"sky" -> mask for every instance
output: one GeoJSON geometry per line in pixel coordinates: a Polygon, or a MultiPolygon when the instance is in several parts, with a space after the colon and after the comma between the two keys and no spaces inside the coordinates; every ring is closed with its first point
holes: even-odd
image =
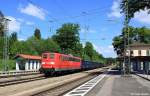
{"type": "MultiPolygon", "coordinates": [[[[6,17],[10,19],[9,26],[9,33],[16,32],[18,33],[18,36],[19,40],[25,40],[33,35],[35,28],[39,28],[41,30],[42,38],[47,38],[52,36],[56,31],[56,29],[60,28],[62,24],[67,23],[75,23],[80,24],[81,28],[80,33],[80,38],[82,43],[84,44],[88,41],[92,42],[93,45],[95,49],[105,57],[116,57],[116,53],[114,51],[112,44],[112,39],[116,36],[120,34],[123,27],[124,17],[124,15],[120,13],[119,5],[121,0],[1,0],[0,5],[0,9],[6,17]]],[[[147,14],[147,10],[145,9],[144,11],[140,10],[142,11],[135,13],[135,17],[131,20],[130,25],[136,27],[140,27],[144,26],[149,27],[150,25],[150,15],[147,14]]]]}

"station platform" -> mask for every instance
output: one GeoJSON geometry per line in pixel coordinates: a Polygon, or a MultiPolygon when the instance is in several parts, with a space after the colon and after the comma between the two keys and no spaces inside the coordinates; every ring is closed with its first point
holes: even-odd
{"type": "Polygon", "coordinates": [[[120,74],[120,72],[115,70],[111,70],[103,80],[104,81],[99,82],[92,90],[85,95],[86,96],[150,96],[150,81],[144,79],[135,75],[124,76],[120,74]]]}
{"type": "Polygon", "coordinates": [[[142,78],[137,75],[133,74],[129,75],[121,75],[121,72],[117,70],[108,70],[110,71],[103,73],[105,74],[101,74],[97,77],[92,80],[91,80],[80,86],[79,86],[71,91],[65,95],[63,96],[150,96],[150,81],[142,78]],[[92,82],[96,82],[93,86],[93,83],[92,82]]]}
{"type": "Polygon", "coordinates": [[[150,74],[143,74],[137,73],[137,75],[146,79],[150,81],[150,74]]]}

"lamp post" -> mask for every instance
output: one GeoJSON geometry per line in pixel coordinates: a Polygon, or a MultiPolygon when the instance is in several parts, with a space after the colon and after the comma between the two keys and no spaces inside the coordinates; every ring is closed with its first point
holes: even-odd
{"type": "Polygon", "coordinates": [[[3,23],[2,21],[4,28],[4,40],[3,53],[3,61],[2,62],[4,67],[4,71],[8,71],[8,64],[7,63],[9,62],[7,62],[9,59],[9,50],[8,52],[9,46],[8,33],[9,32],[8,23],[10,21],[12,21],[4,17],[3,19],[3,23]]]}

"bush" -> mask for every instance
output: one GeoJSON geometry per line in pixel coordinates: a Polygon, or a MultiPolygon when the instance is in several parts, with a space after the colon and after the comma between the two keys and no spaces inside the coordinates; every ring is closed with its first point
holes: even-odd
{"type": "MultiPolygon", "coordinates": [[[[9,72],[11,70],[15,70],[16,69],[15,66],[15,62],[17,61],[13,60],[9,60],[7,61],[8,67],[9,72]]],[[[0,71],[3,71],[4,69],[4,65],[2,63],[2,59],[0,59],[0,71]]]]}

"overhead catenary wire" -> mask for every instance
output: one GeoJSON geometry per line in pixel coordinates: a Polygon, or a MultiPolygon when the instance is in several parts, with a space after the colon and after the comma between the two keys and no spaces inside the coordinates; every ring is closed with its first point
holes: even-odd
{"type": "MultiPolygon", "coordinates": [[[[57,2],[57,7],[58,5],[61,9],[62,10],[66,13],[69,13],[69,15],[63,18],[57,19],[59,18],[56,18],[49,13],[47,11],[46,14],[47,14],[49,18],[52,18],[50,20],[54,22],[61,23],[61,21],[68,19],[74,19],[82,17],[89,15],[92,15],[97,14],[103,11],[109,10],[108,7],[99,8],[101,7],[97,8],[94,8],[89,10],[85,10],[81,11],[79,15],[73,16],[68,16],[71,14],[66,10],[56,1],[54,2],[57,2]],[[83,12],[86,12],[86,14],[81,13],[83,12]]],[[[30,0],[28,0],[26,1],[34,5],[40,9],[44,10],[41,6],[34,2],[30,0]]]]}
{"type": "Polygon", "coordinates": [[[67,17],[71,16],[69,11],[66,10],[59,1],[55,0],[54,1],[61,11],[64,11],[62,12],[68,15],[67,17]]]}
{"type": "MultiPolygon", "coordinates": [[[[89,17],[86,16],[88,16],[100,13],[100,12],[108,10],[108,7],[99,8],[101,7],[97,8],[96,8],[88,10],[82,11],[79,15],[73,16],[67,16],[61,19],[60,17],[60,19],[56,18],[58,19],[55,18],[47,12],[46,15],[47,13],[48,17],[52,18],[51,19],[47,21],[43,21],[45,22],[49,22],[51,26],[52,24],[53,23],[57,23],[63,20],[70,19],[74,20],[74,19],[82,17],[85,18],[85,17],[88,18],[88,23],[89,21],[89,17]],[[52,22],[50,22],[51,20],[52,22]]],[[[28,2],[43,10],[44,10],[40,5],[30,0],[27,0],[27,2],[28,2]]],[[[61,8],[62,9],[63,9],[62,12],[63,10],[66,14],[66,10],[64,10],[64,8],[62,8],[61,4],[57,4],[57,6],[61,8]]],[[[52,32],[52,29],[50,29],[50,32],[52,32]]],[[[85,29],[89,30],[89,26],[88,28],[85,29]]],[[[60,3],[58,2],[56,1],[56,3],[60,3]]],[[[61,24],[63,23],[58,23],[61,24]]]]}
{"type": "Polygon", "coordinates": [[[30,0],[28,0],[26,1],[32,4],[38,8],[45,11],[47,16],[50,18],[52,18],[50,19],[56,22],[60,22],[59,23],[61,22],[56,18],[54,17],[44,9],[41,7],[39,7],[41,6],[36,3],[30,0]]]}
{"type": "MultiPolygon", "coordinates": [[[[84,18],[86,17],[87,18],[87,16],[89,16],[89,15],[98,14],[100,10],[100,12],[105,11],[108,9],[108,7],[102,8],[99,7],[99,8],[94,8],[95,9],[85,10],[85,11],[83,11],[79,15],[76,15],[76,16],[68,16],[61,19],[61,18],[60,19],[53,18],[53,16],[50,15],[48,12],[49,17],[52,17],[52,20],[49,20],[48,22],[51,23],[52,26],[52,23],[55,23],[55,22],[58,23],[58,21],[60,22],[60,21],[62,21],[62,20],[71,19],[73,20],[80,17],[83,17],[84,18]],[[52,21],[52,22],[49,22],[49,21],[52,21]]],[[[39,8],[43,10],[43,8],[40,7],[38,4],[36,4],[36,3],[30,0],[27,0],[30,3],[38,7],[39,8]]],[[[60,4],[57,4],[60,8],[64,9],[64,8],[62,8],[62,6],[60,6],[60,4]]],[[[64,12],[66,12],[66,10],[63,10],[64,12]]],[[[89,28],[85,28],[89,30],[89,28]]],[[[89,18],[88,18],[88,21],[89,21],[89,18]]],[[[59,3],[56,1],[57,3],[59,3]]],[[[68,11],[67,11],[68,12],[68,11]]],[[[60,23],[59,24],[60,24],[60,23]]],[[[62,24],[62,23],[61,23],[62,24]]]]}

